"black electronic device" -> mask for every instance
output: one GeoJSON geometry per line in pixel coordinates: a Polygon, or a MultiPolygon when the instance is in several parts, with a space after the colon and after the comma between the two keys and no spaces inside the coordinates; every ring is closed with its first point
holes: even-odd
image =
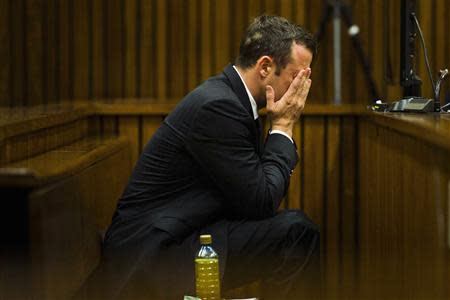
{"type": "Polygon", "coordinates": [[[445,79],[448,73],[447,69],[441,70],[435,85],[429,62],[428,54],[423,35],[415,10],[416,6],[416,0],[401,0],[401,34],[400,69],[400,81],[403,88],[403,99],[395,102],[390,105],[389,111],[394,112],[437,112],[441,111],[439,99],[441,82],[445,79]],[[418,31],[425,59],[428,74],[433,91],[433,99],[426,98],[421,96],[421,81],[419,77],[415,72],[415,52],[416,30],[418,31]]]}
{"type": "Polygon", "coordinates": [[[409,97],[411,98],[406,98],[396,102],[392,103],[390,108],[389,111],[392,112],[431,112],[435,111],[434,99],[428,99],[420,97],[409,97]]]}
{"type": "Polygon", "coordinates": [[[401,29],[400,36],[401,34],[400,47],[400,82],[403,87],[403,95],[405,98],[412,97],[417,97],[421,96],[421,86],[422,82],[418,75],[415,72],[415,54],[416,32],[416,25],[414,19],[415,14],[416,0],[401,0],[401,29]]]}

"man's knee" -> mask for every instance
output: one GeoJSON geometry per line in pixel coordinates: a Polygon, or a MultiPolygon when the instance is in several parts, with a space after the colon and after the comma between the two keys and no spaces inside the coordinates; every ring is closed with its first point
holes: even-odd
{"type": "Polygon", "coordinates": [[[300,242],[318,243],[320,240],[320,232],[319,228],[307,215],[300,211],[296,210],[290,210],[282,212],[278,215],[279,219],[278,221],[280,225],[289,244],[300,242]]]}

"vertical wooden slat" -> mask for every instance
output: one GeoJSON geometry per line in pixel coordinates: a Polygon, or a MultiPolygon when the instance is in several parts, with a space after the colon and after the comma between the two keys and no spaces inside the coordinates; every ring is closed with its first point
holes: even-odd
{"type": "Polygon", "coordinates": [[[45,34],[46,38],[44,42],[45,44],[45,51],[44,53],[45,57],[44,62],[45,70],[44,68],[45,74],[43,74],[46,84],[44,88],[44,99],[46,103],[55,103],[57,100],[57,81],[58,83],[57,74],[57,63],[56,59],[57,55],[57,26],[59,26],[57,19],[58,15],[57,6],[56,0],[47,0],[47,7],[45,27],[45,34]]]}
{"type": "MultiPolygon", "coordinates": [[[[381,45],[373,45],[369,43],[370,39],[370,35],[369,30],[370,26],[370,22],[372,14],[369,8],[369,4],[372,2],[367,0],[361,1],[355,0],[353,6],[353,12],[354,23],[359,26],[360,32],[359,37],[363,48],[366,55],[370,61],[374,68],[378,68],[379,66],[374,65],[371,59],[371,55],[374,49],[380,47],[381,50],[381,45]]],[[[355,89],[355,102],[362,103],[367,103],[369,96],[369,91],[365,77],[364,71],[360,63],[356,61],[356,57],[354,57],[354,76],[350,78],[354,83],[353,87],[359,87],[355,89]]]]}
{"type": "Polygon", "coordinates": [[[131,151],[131,167],[133,167],[137,160],[140,152],[139,145],[140,142],[139,137],[139,116],[121,116],[119,119],[119,136],[125,136],[129,139],[131,151]]]}
{"type": "MultiPolygon", "coordinates": [[[[383,16],[386,12],[384,10],[384,6],[382,1],[377,1],[379,2],[371,1],[371,10],[373,17],[372,29],[371,31],[373,35],[372,38],[372,47],[376,47],[376,51],[372,51],[371,61],[371,65],[376,67],[372,69],[372,73],[375,83],[378,88],[379,95],[383,100],[385,97],[384,81],[385,67],[384,53],[385,43],[385,34],[387,29],[384,28],[383,16]]],[[[369,103],[373,103],[377,99],[373,99],[373,95],[369,94],[369,99],[367,99],[369,103]]],[[[369,89],[369,87],[367,83],[363,86],[369,89]]],[[[360,102],[364,103],[363,101],[360,102]]]]}
{"type": "MultiPolygon", "coordinates": [[[[306,14],[305,10],[306,0],[297,0],[295,4],[297,8],[295,12],[294,13],[294,17],[293,22],[300,25],[304,27],[305,25],[305,14],[306,14]]],[[[314,21],[318,21],[318,19],[317,19],[314,21]]]]}
{"type": "MultiPolygon", "coordinates": [[[[397,21],[400,17],[400,1],[388,1],[387,9],[388,9],[387,15],[388,19],[388,28],[390,29],[387,34],[389,39],[388,42],[387,63],[387,76],[389,73],[390,77],[387,78],[389,81],[385,83],[387,86],[387,92],[386,99],[390,101],[394,101],[397,99],[401,99],[402,95],[402,90],[400,84],[400,22],[397,21]]],[[[373,65],[373,69],[378,66],[373,65]]]]}
{"type": "Polygon", "coordinates": [[[118,134],[118,122],[117,117],[113,116],[103,116],[101,119],[101,132],[102,136],[114,136],[118,134]]]}
{"type": "Polygon", "coordinates": [[[11,53],[13,65],[11,69],[12,84],[12,106],[19,106],[24,104],[24,74],[25,70],[24,63],[25,48],[24,39],[24,0],[11,1],[11,24],[12,26],[11,31],[12,53],[11,53]]]}
{"type": "Polygon", "coordinates": [[[149,97],[155,95],[154,86],[154,77],[156,66],[153,64],[155,53],[157,46],[152,42],[156,40],[153,24],[156,23],[153,19],[154,2],[150,1],[140,0],[140,18],[141,22],[140,33],[140,49],[138,49],[140,54],[140,62],[139,66],[140,74],[139,89],[141,97],[149,97]]]}
{"type": "Polygon", "coordinates": [[[325,132],[324,127],[324,118],[320,117],[308,117],[310,116],[304,118],[304,151],[303,156],[304,170],[304,174],[303,174],[305,182],[304,187],[304,198],[303,200],[305,213],[319,226],[322,232],[325,230],[323,217],[324,191],[324,157],[325,153],[324,144],[324,136],[325,132]]]}
{"type": "Polygon", "coordinates": [[[357,254],[356,251],[356,231],[357,223],[356,216],[358,212],[356,207],[358,199],[357,196],[357,178],[358,157],[356,119],[351,117],[343,117],[341,123],[341,151],[340,155],[341,165],[340,176],[341,176],[339,184],[341,192],[340,212],[340,244],[339,244],[341,256],[340,255],[341,266],[340,275],[341,287],[343,296],[351,298],[355,296],[354,291],[356,287],[355,278],[355,263],[357,254]]]}
{"type": "MultiPolygon", "coordinates": [[[[292,8],[295,0],[281,0],[280,3],[280,16],[281,16],[291,21],[295,20],[294,19],[294,11],[292,8]]],[[[301,25],[303,25],[302,23],[301,25]]]]}
{"type": "MultiPolygon", "coordinates": [[[[323,36],[323,37],[319,42],[319,51],[312,66],[312,76],[311,74],[312,84],[310,94],[310,103],[320,103],[333,101],[333,81],[328,81],[328,77],[333,73],[332,68],[333,68],[332,55],[330,55],[330,51],[332,51],[332,29],[330,21],[326,27],[326,31],[323,36]],[[322,86],[327,86],[327,89],[323,89],[322,86]]],[[[311,32],[317,33],[319,28],[320,22],[323,16],[323,4],[322,1],[316,5],[307,6],[311,9],[308,14],[308,19],[310,20],[311,24],[305,24],[311,32]]],[[[298,3],[294,3],[297,10],[294,15],[294,20],[297,19],[298,10],[302,8],[298,6],[298,3]]],[[[306,15],[305,17],[305,23],[306,23],[306,15]]]]}
{"type": "Polygon", "coordinates": [[[188,17],[187,26],[188,28],[187,33],[188,37],[186,41],[187,45],[187,54],[186,52],[187,65],[186,66],[187,70],[185,73],[187,77],[187,90],[189,91],[195,88],[196,85],[198,85],[200,78],[200,73],[199,62],[202,58],[198,55],[199,53],[200,47],[199,43],[201,32],[199,27],[201,22],[199,16],[198,6],[199,4],[198,0],[190,0],[188,7],[188,17]]]}
{"type": "Polygon", "coordinates": [[[125,6],[124,21],[125,28],[124,29],[124,38],[125,48],[124,46],[125,54],[125,67],[124,71],[125,89],[124,93],[125,97],[132,98],[136,96],[136,71],[137,67],[136,46],[137,37],[136,33],[137,11],[137,0],[128,0],[124,2],[125,6]]]}
{"type": "Polygon", "coordinates": [[[262,0],[249,0],[248,3],[248,17],[249,23],[255,18],[261,14],[262,14],[263,7],[262,3],[263,4],[262,0]]]}
{"type": "Polygon", "coordinates": [[[168,50],[167,45],[167,24],[168,20],[166,16],[167,16],[167,2],[164,0],[157,0],[156,5],[157,18],[156,39],[156,47],[157,51],[156,58],[156,67],[157,89],[156,97],[159,99],[164,99],[167,95],[167,61],[168,57],[167,54],[168,50]]]}
{"type": "Polygon", "coordinates": [[[58,1],[59,15],[58,24],[59,22],[58,31],[59,34],[58,39],[59,42],[57,66],[58,64],[58,99],[65,100],[69,99],[70,81],[70,48],[71,46],[70,41],[71,35],[70,28],[69,24],[71,20],[70,17],[70,11],[71,7],[70,4],[72,0],[66,0],[62,1],[58,1]]]}
{"type": "Polygon", "coordinates": [[[91,0],[92,12],[92,45],[91,43],[92,51],[92,96],[95,98],[103,98],[105,95],[105,51],[106,47],[105,42],[106,33],[105,22],[106,18],[104,10],[104,0],[91,0]]]}
{"type": "Polygon", "coordinates": [[[25,35],[26,43],[26,49],[25,64],[26,69],[25,78],[26,86],[23,87],[26,89],[26,102],[30,105],[37,105],[43,103],[43,41],[42,37],[43,33],[43,24],[42,3],[38,0],[26,0],[25,12],[26,16],[26,31],[25,35]]]}
{"type": "Polygon", "coordinates": [[[123,46],[122,42],[123,37],[122,32],[123,34],[123,12],[122,8],[123,0],[108,0],[106,6],[107,22],[105,30],[107,31],[107,42],[105,51],[107,59],[107,71],[106,75],[107,85],[107,96],[113,98],[123,97],[123,80],[124,70],[122,69],[123,63],[123,46]]]}
{"type": "Polygon", "coordinates": [[[80,99],[87,99],[89,94],[89,24],[88,15],[89,4],[88,0],[74,0],[73,25],[74,34],[73,38],[74,42],[73,45],[74,49],[73,77],[73,97],[80,99]]]}
{"type": "MultiPolygon", "coordinates": [[[[171,16],[171,22],[167,22],[168,31],[167,32],[168,51],[175,53],[177,49],[185,48],[185,30],[186,24],[184,24],[184,8],[183,4],[186,1],[174,0],[169,2],[168,11],[171,16]]],[[[166,96],[170,98],[182,98],[185,78],[185,68],[184,64],[185,58],[185,50],[176,55],[172,55],[167,61],[167,65],[166,69],[171,70],[171,72],[164,75],[169,77],[161,77],[160,80],[166,78],[167,88],[166,96]]]]}
{"type": "Polygon", "coordinates": [[[201,16],[202,14],[201,21],[201,55],[202,59],[201,64],[201,82],[211,76],[212,70],[211,71],[212,58],[211,49],[212,51],[211,42],[211,22],[212,22],[210,14],[210,9],[211,5],[209,0],[201,0],[201,16]]]}
{"type": "Polygon", "coordinates": [[[212,34],[216,37],[215,40],[215,70],[213,70],[214,74],[221,72],[226,65],[230,62],[229,44],[230,34],[230,27],[228,20],[230,19],[229,2],[227,1],[216,1],[215,7],[216,11],[215,28],[215,32],[212,34]]]}
{"type": "Polygon", "coordinates": [[[0,0],[0,45],[2,45],[0,48],[0,106],[9,106],[11,94],[10,90],[11,70],[11,55],[10,51],[12,47],[11,47],[10,43],[11,39],[10,17],[10,1],[6,0],[0,0]]]}
{"type": "Polygon", "coordinates": [[[342,166],[341,163],[341,142],[342,144],[341,123],[339,117],[328,117],[325,124],[326,128],[326,133],[325,140],[326,145],[325,150],[325,172],[324,176],[325,186],[325,198],[324,208],[326,219],[326,227],[322,234],[325,240],[324,249],[325,255],[324,259],[326,279],[326,285],[327,297],[335,299],[338,295],[341,276],[340,275],[340,248],[339,246],[341,241],[340,230],[341,221],[339,212],[340,212],[341,201],[339,193],[341,181],[340,174],[342,166]]]}
{"type": "Polygon", "coordinates": [[[231,61],[229,61],[234,63],[234,61],[238,57],[240,42],[244,33],[245,29],[248,25],[247,21],[247,17],[245,13],[245,8],[246,2],[244,1],[234,0],[230,2],[230,14],[232,19],[231,26],[229,34],[230,36],[229,40],[230,48],[229,47],[231,61]]]}

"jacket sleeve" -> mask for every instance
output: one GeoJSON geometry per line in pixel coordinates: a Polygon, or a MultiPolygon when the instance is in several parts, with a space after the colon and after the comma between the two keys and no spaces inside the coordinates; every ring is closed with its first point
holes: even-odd
{"type": "Polygon", "coordinates": [[[265,149],[261,157],[257,154],[253,143],[252,122],[247,113],[240,104],[230,100],[215,100],[203,105],[196,115],[190,132],[187,137],[187,148],[190,153],[224,196],[224,204],[235,218],[258,219],[269,217],[274,215],[288,187],[291,173],[297,161],[296,148],[288,138],[278,134],[270,135],[266,141],[265,149]]]}

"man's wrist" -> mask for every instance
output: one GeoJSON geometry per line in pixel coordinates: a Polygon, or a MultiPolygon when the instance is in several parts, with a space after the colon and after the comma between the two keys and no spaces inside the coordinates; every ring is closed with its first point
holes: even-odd
{"type": "Polygon", "coordinates": [[[289,137],[292,138],[293,134],[293,132],[292,128],[286,126],[282,126],[272,125],[270,131],[271,132],[282,132],[289,137]]]}
{"type": "Polygon", "coordinates": [[[292,138],[292,135],[289,135],[285,132],[280,130],[274,129],[273,130],[269,130],[269,133],[270,135],[275,134],[280,134],[284,136],[289,139],[293,144],[294,142],[292,138]]]}

